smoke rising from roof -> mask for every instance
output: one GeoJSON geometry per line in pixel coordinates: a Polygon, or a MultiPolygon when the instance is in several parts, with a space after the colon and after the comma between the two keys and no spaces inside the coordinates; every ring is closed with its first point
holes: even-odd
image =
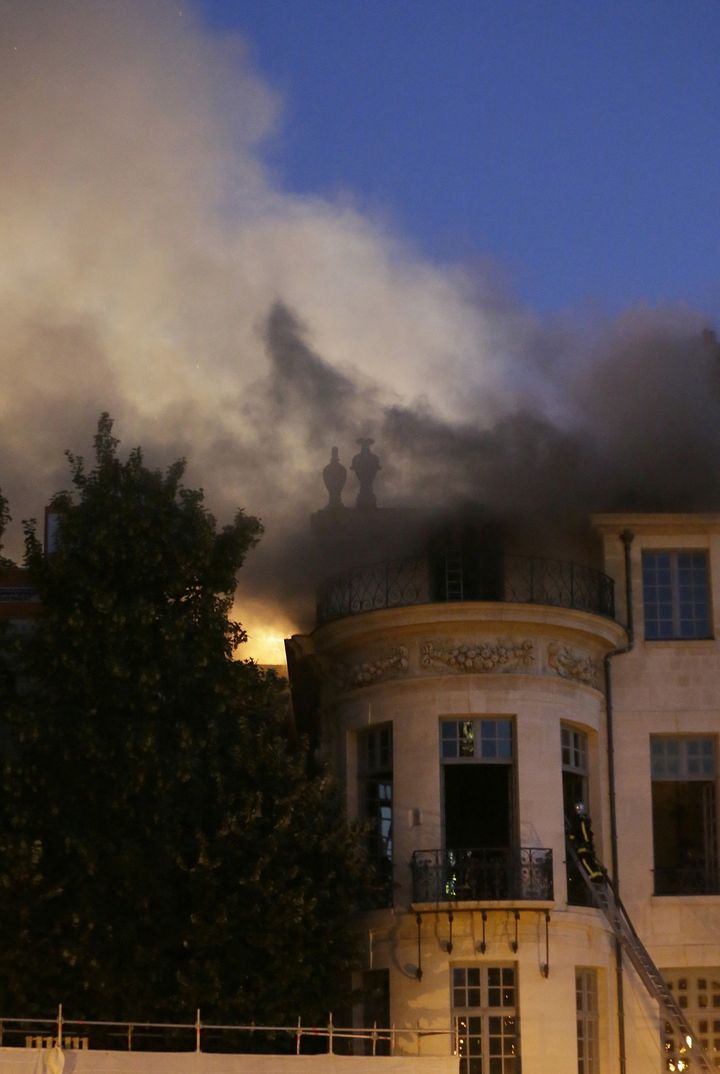
{"type": "MultiPolygon", "coordinates": [[[[266,522],[267,534],[242,576],[242,598],[309,611],[299,563],[311,552],[307,516],[327,500],[319,475],[336,443],[347,466],[359,435],[373,436],[384,466],[376,487],[380,502],[440,506],[479,501],[508,515],[576,512],[625,506],[665,509],[719,506],[718,346],[702,340],[703,317],[689,310],[633,311],[611,323],[543,322],[500,293],[490,277],[461,267],[432,265],[344,196],[333,201],[289,195],[262,162],[265,140],[280,136],[281,103],[254,70],[243,40],[204,31],[189,9],[160,0],[23,0],[0,0],[6,50],[0,70],[1,203],[0,356],[5,388],[0,399],[0,482],[16,519],[39,514],[51,493],[68,482],[62,451],[89,446],[99,412],[109,409],[124,447],[142,443],[149,463],[161,466],[184,453],[190,461],[187,480],[205,487],[209,506],[223,520],[240,504],[266,522]]],[[[6,543],[11,554],[20,551],[17,526],[6,543]]]]}

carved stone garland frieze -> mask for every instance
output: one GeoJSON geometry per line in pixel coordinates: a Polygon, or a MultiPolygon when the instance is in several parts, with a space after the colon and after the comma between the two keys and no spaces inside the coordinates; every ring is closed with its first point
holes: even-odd
{"type": "Polygon", "coordinates": [[[376,656],[370,659],[350,665],[338,665],[336,671],[340,686],[346,689],[368,685],[383,679],[392,678],[407,672],[409,665],[407,648],[403,646],[398,646],[391,649],[387,656],[376,656]]]}
{"type": "Polygon", "coordinates": [[[493,643],[483,642],[456,645],[440,644],[433,642],[424,642],[421,647],[421,663],[424,667],[443,666],[461,672],[510,672],[532,665],[534,660],[534,643],[530,640],[519,640],[503,639],[493,643]]]}
{"type": "Polygon", "coordinates": [[[559,642],[551,642],[548,647],[548,666],[560,677],[573,680],[599,689],[602,680],[601,675],[602,670],[600,661],[593,658],[585,652],[579,651],[559,642]]]}

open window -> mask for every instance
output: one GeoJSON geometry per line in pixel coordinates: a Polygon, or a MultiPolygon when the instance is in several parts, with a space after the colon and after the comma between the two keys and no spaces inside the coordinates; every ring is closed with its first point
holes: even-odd
{"type": "Polygon", "coordinates": [[[509,719],[493,718],[442,721],[441,727],[441,751],[443,794],[445,895],[452,898],[476,899],[480,898],[507,899],[517,889],[513,722],[509,719]]]}
{"type": "Polygon", "coordinates": [[[508,850],[515,845],[515,808],[513,725],[510,719],[478,718],[465,720],[442,721],[442,748],[445,847],[458,849],[487,848],[508,850]]]}
{"type": "MultiPolygon", "coordinates": [[[[566,828],[572,824],[577,804],[582,802],[587,808],[588,800],[588,737],[586,733],[569,726],[561,726],[561,748],[563,795],[563,806],[566,828]]],[[[591,905],[592,901],[588,888],[574,860],[567,854],[567,877],[568,903],[575,905],[591,905]]]]}

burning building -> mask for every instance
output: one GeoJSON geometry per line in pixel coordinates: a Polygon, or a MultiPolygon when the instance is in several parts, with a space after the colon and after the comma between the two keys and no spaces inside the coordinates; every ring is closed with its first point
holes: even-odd
{"type": "Polygon", "coordinates": [[[603,1074],[720,1068],[720,878],[716,853],[720,664],[713,609],[720,607],[720,514],[614,512],[590,516],[587,528],[533,551],[533,538],[479,514],[439,522],[409,511],[377,509],[370,489],[379,465],[366,440],[352,464],[361,486],[356,508],[341,504],[345,473],[336,451],[324,474],[331,502],[312,519],[328,576],[320,584],[315,629],[286,643],[297,714],[345,786],[349,814],[366,823],[368,846],[383,884],[377,907],[357,921],[366,941],[356,1024],[384,1028],[384,1046],[397,1054],[458,1055],[461,1074],[507,1074],[522,1069],[527,1074],[603,1074]]]}

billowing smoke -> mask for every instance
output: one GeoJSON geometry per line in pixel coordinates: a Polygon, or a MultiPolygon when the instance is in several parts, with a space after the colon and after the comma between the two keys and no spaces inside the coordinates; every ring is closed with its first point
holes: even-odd
{"type": "MultiPolygon", "coordinates": [[[[291,310],[276,304],[268,319],[266,336],[270,368],[260,390],[270,426],[285,424],[292,432],[281,458],[287,459],[295,445],[302,459],[315,455],[320,445],[343,444],[344,462],[349,465],[357,434],[373,436],[382,455],[383,469],[377,482],[383,504],[421,506],[428,526],[479,512],[533,542],[522,550],[548,553],[556,542],[582,530],[590,512],[620,510],[720,510],[720,348],[711,332],[702,332],[698,317],[676,313],[630,313],[606,326],[601,336],[576,331],[543,360],[542,379],[534,386],[542,345],[529,349],[515,367],[518,380],[516,399],[502,405],[496,401],[489,419],[481,386],[471,391],[453,417],[440,416],[430,402],[408,405],[394,400],[379,386],[338,371],[312,350],[291,310]]],[[[293,594],[293,579],[298,577],[292,557],[287,557],[289,527],[298,526],[289,547],[303,547],[303,562],[313,561],[307,542],[307,517],[304,509],[294,521],[287,517],[273,574],[282,593],[293,594]]],[[[306,477],[308,493],[293,502],[308,502],[319,487],[317,470],[306,477]]],[[[356,489],[351,478],[345,492],[345,504],[352,505],[356,489]]]]}
{"type": "MultiPolygon", "coordinates": [[[[51,493],[68,482],[63,449],[87,450],[99,412],[109,409],[124,447],[143,444],[148,461],[160,466],[183,454],[190,460],[187,480],[205,488],[210,508],[223,520],[240,504],[264,520],[267,534],[243,573],[239,613],[253,630],[252,617],[283,607],[286,619],[309,607],[301,564],[310,553],[308,515],[326,502],[320,473],[336,443],[347,465],[360,435],[373,436],[384,465],[376,488],[381,502],[444,506],[478,501],[509,516],[575,513],[622,506],[667,508],[720,507],[717,346],[702,338],[703,317],[688,310],[635,311],[611,323],[541,322],[474,271],[429,263],[344,196],[333,200],[288,195],[262,161],[266,139],[281,137],[281,103],[253,69],[243,40],[204,31],[188,6],[157,0],[0,0],[5,50],[0,72],[0,130],[4,163],[0,175],[0,368],[0,482],[16,520],[40,513],[51,493]]],[[[9,553],[19,554],[18,525],[7,540],[9,553]]]]}

